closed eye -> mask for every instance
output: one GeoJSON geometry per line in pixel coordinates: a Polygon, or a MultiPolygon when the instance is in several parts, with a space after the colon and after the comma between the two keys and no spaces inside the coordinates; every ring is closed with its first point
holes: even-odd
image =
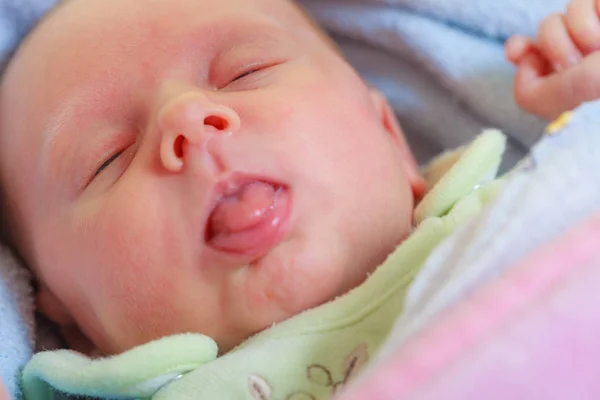
{"type": "Polygon", "coordinates": [[[105,169],[123,153],[123,151],[119,151],[105,161],[97,170],[94,175],[95,178],[97,176],[105,169]]]}
{"type": "Polygon", "coordinates": [[[233,79],[232,82],[235,82],[256,72],[260,71],[260,68],[254,68],[256,69],[251,69],[241,74],[233,79]]]}

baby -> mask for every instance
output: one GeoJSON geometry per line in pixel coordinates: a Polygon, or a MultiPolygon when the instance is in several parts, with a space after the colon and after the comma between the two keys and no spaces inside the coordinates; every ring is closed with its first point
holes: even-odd
{"type": "MultiPolygon", "coordinates": [[[[9,241],[37,276],[39,309],[58,325],[71,348],[86,354],[119,354],[157,339],[181,333],[200,333],[213,338],[221,355],[271,325],[332,300],[360,285],[412,231],[415,204],[427,189],[389,104],[356,74],[313,23],[292,2],[279,0],[72,0],[61,3],[22,44],[4,74],[0,95],[0,180],[9,241]]],[[[549,17],[541,26],[538,40],[516,37],[507,42],[507,57],[519,67],[514,90],[520,106],[550,120],[585,101],[600,98],[600,79],[596,71],[600,46],[600,20],[591,0],[574,0],[566,14],[549,17]]]]}
{"type": "Polygon", "coordinates": [[[22,46],[6,72],[1,93],[2,114],[1,157],[2,180],[15,246],[39,279],[39,306],[58,325],[73,346],[80,349],[84,336],[103,353],[119,353],[156,338],[181,332],[201,332],[215,339],[223,353],[268,326],[338,296],[361,282],[411,230],[413,199],[424,192],[424,184],[387,102],[367,86],[291,2],[277,0],[177,1],[91,0],[66,2],[51,14],[22,46]]]}

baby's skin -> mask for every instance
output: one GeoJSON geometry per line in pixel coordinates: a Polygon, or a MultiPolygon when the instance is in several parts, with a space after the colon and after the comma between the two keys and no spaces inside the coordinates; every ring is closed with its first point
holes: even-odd
{"type": "Polygon", "coordinates": [[[510,38],[506,44],[506,57],[518,67],[514,89],[516,101],[522,108],[547,120],[554,120],[563,112],[574,109],[582,103],[600,98],[600,24],[600,0],[571,0],[565,13],[548,16],[540,25],[537,38],[518,36],[510,38]]]}
{"type": "MultiPolygon", "coordinates": [[[[59,326],[72,347],[83,352],[118,353],[163,336],[187,331],[211,335],[224,353],[258,331],[344,293],[359,284],[411,231],[414,204],[426,188],[387,100],[366,85],[293,4],[276,0],[88,0],[67,2],[45,20],[25,42],[9,66],[0,91],[0,178],[9,200],[15,244],[39,279],[38,305],[59,326]]],[[[506,44],[507,58],[516,65],[515,98],[524,109],[550,120],[586,101],[600,97],[599,59],[600,27],[598,8],[594,0],[573,0],[565,14],[548,17],[541,25],[538,38],[512,37],[506,44]]]]}
{"type": "Polygon", "coordinates": [[[0,179],[7,194],[16,246],[39,279],[38,307],[59,325],[70,346],[79,351],[115,354],[160,337],[185,332],[197,332],[213,337],[222,353],[272,324],[319,305],[359,285],[411,231],[414,202],[426,188],[393,114],[384,97],[369,88],[315,27],[291,2],[279,0],[68,0],[41,23],[16,54],[6,74],[0,91],[0,179]]]}

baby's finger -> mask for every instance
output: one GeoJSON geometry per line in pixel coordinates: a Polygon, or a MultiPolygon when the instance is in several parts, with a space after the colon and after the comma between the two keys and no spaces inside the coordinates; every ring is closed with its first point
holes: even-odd
{"type": "Polygon", "coordinates": [[[592,52],[600,49],[600,22],[599,18],[597,0],[571,0],[565,15],[566,26],[575,44],[584,56],[592,52]]]}
{"type": "Polygon", "coordinates": [[[530,51],[523,56],[519,62],[514,81],[514,92],[517,103],[526,110],[533,113],[537,113],[535,108],[536,98],[531,93],[534,83],[541,80],[552,72],[552,68],[542,54],[536,51],[530,51]]]}
{"type": "Polygon", "coordinates": [[[520,87],[516,88],[515,94],[520,105],[527,110],[549,120],[553,120],[566,111],[571,110],[583,103],[600,97],[600,75],[596,72],[600,63],[600,52],[590,54],[579,64],[560,74],[551,74],[538,79],[523,80],[520,87]]]}
{"type": "Polygon", "coordinates": [[[518,85],[527,84],[534,80],[544,77],[552,72],[552,68],[544,56],[539,51],[531,50],[521,58],[518,64],[518,69],[516,74],[515,81],[518,85]]]}
{"type": "Polygon", "coordinates": [[[524,36],[516,35],[509,38],[505,43],[505,54],[507,59],[514,64],[518,64],[524,55],[530,51],[530,50],[535,49],[535,44],[531,38],[524,36]]]}
{"type": "Polygon", "coordinates": [[[565,25],[564,17],[559,14],[555,14],[546,18],[540,25],[538,36],[538,42],[539,48],[552,65],[556,71],[562,71],[576,64],[580,61],[582,56],[573,42],[565,25]]]}

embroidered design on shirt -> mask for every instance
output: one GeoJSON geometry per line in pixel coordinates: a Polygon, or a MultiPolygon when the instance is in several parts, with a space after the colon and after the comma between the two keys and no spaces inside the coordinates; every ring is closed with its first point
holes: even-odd
{"type": "Polygon", "coordinates": [[[265,380],[259,377],[251,374],[248,378],[248,385],[250,393],[254,399],[259,400],[271,400],[271,389],[265,380]]]}
{"type": "MultiPolygon", "coordinates": [[[[345,358],[342,367],[342,374],[341,379],[335,379],[334,374],[331,369],[319,364],[311,364],[306,369],[306,379],[314,384],[331,389],[331,396],[336,394],[352,379],[357,375],[360,370],[368,361],[369,357],[367,343],[361,343],[345,358]]],[[[248,388],[253,399],[258,400],[275,400],[272,396],[272,390],[270,385],[261,377],[251,374],[248,378],[248,388]]],[[[304,390],[297,390],[286,396],[283,400],[317,400],[316,395],[304,390]]]]}

